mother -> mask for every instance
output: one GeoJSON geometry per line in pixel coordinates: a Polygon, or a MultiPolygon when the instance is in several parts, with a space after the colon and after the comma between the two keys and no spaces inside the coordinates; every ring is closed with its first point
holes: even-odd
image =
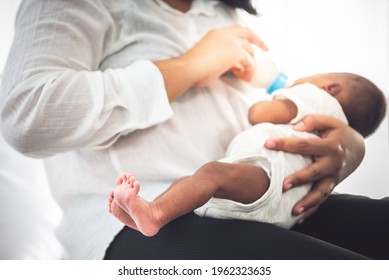
{"type": "Polygon", "coordinates": [[[6,68],[1,91],[1,126],[4,137],[17,150],[33,157],[44,157],[53,195],[65,213],[57,233],[70,258],[77,259],[319,259],[387,258],[389,250],[383,243],[389,232],[387,225],[381,225],[380,221],[388,219],[389,202],[350,196],[328,196],[333,187],[352,172],[363,159],[364,145],[361,136],[346,126],[329,117],[311,116],[304,120],[305,129],[321,131],[322,140],[279,139],[268,142],[268,148],[309,154],[316,158],[314,164],[286,179],[285,187],[296,186],[303,182],[316,182],[313,190],[294,207],[294,214],[305,211],[305,217],[310,216],[323,203],[319,210],[303,224],[289,231],[267,224],[199,218],[190,213],[167,226],[155,238],[147,238],[122,225],[107,212],[106,199],[117,175],[130,170],[142,184],[142,196],[150,200],[163,191],[177,178],[191,174],[206,162],[221,158],[232,136],[248,127],[247,114],[250,90],[240,81],[220,76],[233,66],[242,65],[247,81],[251,78],[253,68],[251,43],[266,48],[260,39],[248,29],[240,26],[240,18],[234,7],[238,6],[254,13],[250,1],[180,0],[57,1],[27,0],[22,2],[17,18],[15,39],[6,68]],[[306,233],[334,244],[305,236],[306,233]]]}

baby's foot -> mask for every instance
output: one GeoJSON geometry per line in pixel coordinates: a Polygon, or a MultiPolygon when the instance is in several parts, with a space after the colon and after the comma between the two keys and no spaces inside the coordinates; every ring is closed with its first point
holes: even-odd
{"type": "MultiPolygon", "coordinates": [[[[135,223],[129,214],[125,211],[118,205],[114,199],[114,191],[111,191],[111,192],[108,199],[108,208],[110,213],[123,223],[127,225],[127,226],[136,230],[138,230],[135,223]]],[[[129,182],[132,175],[129,173],[123,173],[121,176],[116,179],[116,185],[118,186],[125,183],[129,182]]]]}
{"type": "Polygon", "coordinates": [[[130,178],[134,176],[133,175],[129,173],[124,173],[116,179],[116,185],[118,186],[124,183],[129,182],[130,182],[130,178]]]}
{"type": "Polygon", "coordinates": [[[108,208],[110,213],[123,223],[129,227],[139,231],[135,223],[129,214],[122,209],[114,200],[114,191],[111,191],[111,192],[108,199],[108,208]]]}
{"type": "MultiPolygon", "coordinates": [[[[108,204],[109,212],[123,223],[127,225],[129,227],[139,231],[135,223],[129,214],[118,205],[114,199],[114,191],[111,191],[108,201],[108,204]]],[[[129,173],[124,173],[116,179],[116,185],[119,186],[122,184],[129,182],[132,175],[129,173]]]]}
{"type": "MultiPolygon", "coordinates": [[[[145,200],[137,194],[140,189],[140,185],[133,176],[128,177],[126,175],[127,182],[120,185],[115,188],[113,196],[113,202],[110,206],[114,206],[114,203],[127,213],[136,225],[136,229],[146,236],[151,236],[156,235],[160,228],[161,228],[161,224],[158,220],[155,215],[155,210],[151,203],[145,200]]],[[[121,217],[123,220],[123,213],[118,213],[121,217]]],[[[124,219],[128,220],[128,217],[124,219]]]]}

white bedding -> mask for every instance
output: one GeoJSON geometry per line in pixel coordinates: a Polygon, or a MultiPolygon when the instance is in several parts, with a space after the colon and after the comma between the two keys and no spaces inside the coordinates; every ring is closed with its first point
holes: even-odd
{"type": "Polygon", "coordinates": [[[21,155],[14,151],[7,145],[2,137],[0,137],[0,227],[0,259],[7,260],[15,259],[20,260],[45,259],[61,259],[63,255],[63,250],[59,243],[56,239],[54,233],[55,228],[61,216],[61,212],[51,197],[48,187],[42,163],[40,160],[31,159],[21,155]]]}

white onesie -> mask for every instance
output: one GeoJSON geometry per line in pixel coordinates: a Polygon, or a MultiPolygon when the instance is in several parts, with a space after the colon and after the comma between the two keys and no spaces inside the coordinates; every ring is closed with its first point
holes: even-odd
{"type": "Polygon", "coordinates": [[[308,114],[320,114],[333,116],[347,123],[347,120],[338,101],[325,91],[312,84],[305,83],[274,92],[273,99],[288,99],[295,103],[298,109],[297,116],[288,124],[279,124],[263,123],[255,125],[237,135],[229,145],[225,158],[221,159],[222,162],[254,164],[262,168],[267,172],[270,181],[270,185],[266,193],[258,200],[250,204],[244,204],[226,199],[212,198],[203,206],[195,210],[197,215],[217,218],[250,220],[271,223],[282,227],[289,228],[295,224],[298,218],[292,215],[292,209],[296,202],[309,192],[312,185],[308,184],[294,188],[282,194],[282,185],[285,177],[304,168],[312,163],[312,157],[278,151],[272,151],[265,148],[264,144],[267,139],[282,137],[305,138],[318,137],[312,133],[298,132],[292,126],[308,114]]]}

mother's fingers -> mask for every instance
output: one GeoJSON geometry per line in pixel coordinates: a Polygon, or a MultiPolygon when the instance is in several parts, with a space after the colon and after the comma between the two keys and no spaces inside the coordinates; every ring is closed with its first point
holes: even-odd
{"type": "Polygon", "coordinates": [[[254,58],[254,49],[252,45],[248,40],[242,39],[241,42],[241,47],[252,57],[250,58],[254,58]]]}
{"type": "Polygon", "coordinates": [[[323,158],[314,162],[310,165],[305,168],[294,173],[286,177],[283,183],[283,191],[286,191],[293,187],[314,182],[323,178],[329,177],[333,177],[332,181],[336,181],[334,175],[340,167],[333,164],[333,161],[327,158],[323,158]]]}
{"type": "Polygon", "coordinates": [[[234,71],[234,74],[241,79],[248,82],[251,81],[255,69],[254,50],[251,44],[246,40],[241,40],[240,44],[242,48],[246,54],[239,62],[237,66],[234,71]]]}
{"type": "Polygon", "coordinates": [[[302,138],[277,138],[273,139],[268,139],[265,143],[265,147],[272,150],[281,150],[287,152],[295,153],[314,156],[318,156],[331,154],[336,153],[342,153],[342,147],[337,143],[329,139],[315,138],[310,138],[306,139],[302,138]]]}
{"type": "Polygon", "coordinates": [[[246,81],[250,81],[255,67],[253,46],[256,45],[261,48],[267,49],[266,45],[253,32],[246,28],[239,26],[230,26],[211,30],[198,42],[190,49],[179,57],[180,63],[182,62],[189,71],[194,73],[190,74],[192,82],[189,85],[203,86],[218,78],[233,68],[234,74],[236,70],[240,77],[246,81]]]}
{"type": "Polygon", "coordinates": [[[348,125],[336,118],[330,116],[322,115],[308,115],[295,125],[294,128],[295,129],[299,131],[305,131],[309,132],[316,131],[320,132],[324,131],[329,130],[343,126],[344,126],[348,125]]]}
{"type": "Polygon", "coordinates": [[[334,181],[330,178],[326,178],[317,182],[312,188],[308,194],[295,204],[292,211],[293,215],[298,215],[303,214],[301,218],[304,219],[311,215],[315,211],[316,211],[320,204],[327,200],[328,196],[330,195],[335,185],[334,181]]]}
{"type": "Polygon", "coordinates": [[[229,27],[235,36],[237,36],[243,39],[245,39],[250,43],[256,45],[263,50],[267,52],[268,48],[264,42],[253,32],[249,29],[248,28],[236,25],[236,26],[229,27]]]}
{"type": "Polygon", "coordinates": [[[302,223],[309,217],[317,211],[320,205],[316,205],[309,209],[304,212],[303,215],[300,216],[297,223],[300,224],[302,223]]]}

